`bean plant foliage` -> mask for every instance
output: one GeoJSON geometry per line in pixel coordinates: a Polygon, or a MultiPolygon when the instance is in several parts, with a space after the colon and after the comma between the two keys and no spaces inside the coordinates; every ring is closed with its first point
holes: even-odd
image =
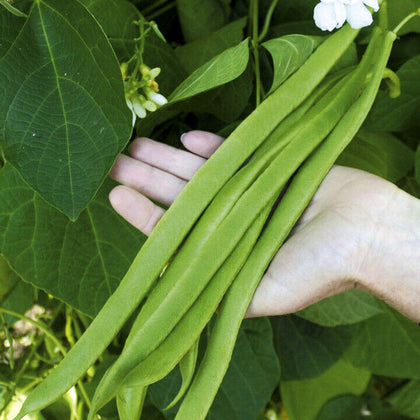
{"type": "MultiPolygon", "coordinates": [[[[311,18],[316,0],[258,0],[258,14],[253,13],[249,0],[0,0],[0,18],[0,141],[2,166],[0,172],[0,394],[1,420],[14,418],[27,394],[60,362],[117,287],[147,238],[117,215],[109,204],[108,193],[116,184],[107,176],[117,156],[125,151],[135,136],[145,136],[181,148],[180,135],[191,129],[206,129],[227,137],[259,104],[297,71],[330,35],[317,29],[311,18]],[[150,94],[147,113],[133,123],[133,113],[127,105],[127,90],[122,75],[123,65],[139,56],[148,69],[161,69],[144,89],[150,94]],[[158,103],[157,90],[168,103],[158,103]]],[[[292,315],[243,320],[228,371],[206,418],[221,420],[261,420],[265,419],[322,420],[367,418],[380,419],[420,419],[420,330],[418,325],[388,307],[385,303],[361,291],[350,291],[324,300],[292,315]]],[[[390,98],[388,86],[384,83],[363,126],[338,159],[339,164],[367,170],[400,186],[420,198],[420,17],[415,17],[404,26],[395,42],[388,65],[400,80],[400,95],[390,98]]],[[[32,419],[86,419],[92,397],[102,375],[120,353],[133,321],[129,319],[102,356],[76,385],[53,404],[32,415],[32,419]]],[[[189,375],[187,355],[177,368],[149,387],[145,400],[141,419],[152,420],[174,419],[180,404],[166,410],[189,375]]],[[[334,72],[357,65],[373,28],[364,28],[334,67],[334,72]]],[[[388,18],[390,29],[420,7],[420,0],[387,0],[388,18]]],[[[212,319],[197,342],[195,355],[200,363],[215,323],[212,319]]],[[[98,411],[101,419],[120,419],[114,399],[98,411]]]]}

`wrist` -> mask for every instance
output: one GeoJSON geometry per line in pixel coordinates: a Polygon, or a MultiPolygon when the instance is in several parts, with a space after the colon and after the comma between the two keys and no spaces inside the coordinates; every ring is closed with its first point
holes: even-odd
{"type": "Polygon", "coordinates": [[[387,183],[386,188],[378,192],[382,197],[373,213],[373,221],[368,240],[364,252],[358,275],[358,283],[362,288],[374,294],[412,319],[420,320],[420,311],[419,307],[420,297],[420,200],[410,195],[391,184],[387,183]]]}

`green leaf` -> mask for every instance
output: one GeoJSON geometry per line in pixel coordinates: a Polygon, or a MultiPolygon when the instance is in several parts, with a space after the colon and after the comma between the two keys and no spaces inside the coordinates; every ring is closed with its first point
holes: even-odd
{"type": "Polygon", "coordinates": [[[417,323],[413,322],[397,312],[389,308],[385,313],[371,318],[361,323],[359,332],[349,348],[346,354],[350,362],[359,367],[367,369],[376,374],[402,378],[420,378],[420,329],[417,323]]]}
{"type": "Polygon", "coordinates": [[[262,46],[268,50],[272,57],[274,68],[274,79],[269,93],[273,91],[285,80],[292,74],[307,60],[314,50],[319,44],[319,39],[312,37],[301,35],[288,35],[283,37],[272,39],[262,44],[262,46]]]}
{"type": "Polygon", "coordinates": [[[131,131],[131,115],[125,103],[121,74],[114,53],[103,32],[89,12],[78,1],[54,0],[37,0],[33,4],[30,14],[15,42],[0,62],[1,79],[9,81],[1,84],[0,123],[0,134],[7,160],[17,168],[25,181],[47,201],[67,215],[71,220],[75,220],[94,195],[104,180],[118,154],[128,141],[131,131]]]}
{"type": "Polygon", "coordinates": [[[376,298],[369,294],[358,290],[350,290],[340,294],[326,298],[296,313],[298,316],[323,326],[330,327],[357,323],[384,312],[381,304],[376,298]]]}
{"type": "Polygon", "coordinates": [[[219,30],[213,33],[208,36],[182,46],[178,47],[175,52],[183,66],[188,72],[192,72],[215,56],[221,53],[228,48],[233,47],[240,43],[243,38],[243,30],[246,24],[247,18],[242,18],[230,23],[219,30]]]}
{"type": "Polygon", "coordinates": [[[413,126],[419,127],[420,115],[420,55],[417,55],[406,62],[397,72],[401,82],[401,95],[396,98],[390,98],[386,91],[379,92],[378,96],[370,113],[366,122],[366,128],[375,131],[402,131],[413,126]]]}
{"type": "Polygon", "coordinates": [[[109,190],[114,183],[108,180],[76,222],[72,222],[46,202],[23,182],[16,170],[7,164],[0,172],[0,248],[1,252],[21,278],[37,287],[45,290],[52,295],[87,314],[94,316],[116,287],[128,268],[145,239],[136,229],[130,226],[115,213],[109,204],[108,197],[109,190]]]}
{"type": "MultiPolygon", "coordinates": [[[[22,281],[16,274],[12,272],[9,266],[5,260],[1,257],[1,274],[0,281],[2,290],[0,293],[0,306],[18,313],[23,314],[33,306],[35,298],[35,292],[32,286],[22,281]]],[[[7,323],[12,324],[17,320],[17,318],[8,314],[2,314],[7,323]]]]}
{"type": "Polygon", "coordinates": [[[239,118],[249,103],[249,99],[253,90],[253,73],[250,64],[245,71],[236,79],[222,86],[197,96],[193,98],[186,104],[185,109],[195,113],[209,113],[215,116],[224,122],[229,123],[239,118]]]}
{"type": "Polygon", "coordinates": [[[240,76],[245,70],[248,63],[249,57],[248,40],[244,40],[239,44],[226,50],[212,59],[192,73],[188,78],[181,83],[171,95],[169,99],[171,103],[185,99],[229,82],[240,76]]]}
{"type": "Polygon", "coordinates": [[[190,42],[200,38],[206,37],[226,24],[228,20],[226,7],[218,0],[176,0],[177,8],[183,34],[186,42],[190,42]]]}
{"type": "Polygon", "coordinates": [[[318,415],[316,419],[319,420],[354,420],[360,418],[360,414],[364,404],[363,400],[359,397],[349,394],[351,395],[347,395],[339,396],[330,400],[323,406],[318,415]]]}
{"type": "Polygon", "coordinates": [[[393,393],[387,398],[387,402],[389,403],[402,414],[412,417],[414,419],[420,419],[420,380],[412,380],[406,385],[399,389],[393,393]]]}
{"type": "MultiPolygon", "coordinates": [[[[420,8],[420,0],[388,0],[387,5],[388,11],[389,29],[395,28],[406,16],[420,8]]],[[[398,34],[400,36],[411,32],[415,32],[420,33],[420,17],[415,17],[409,22],[404,26],[398,34]]]]}
{"type": "MultiPolygon", "coordinates": [[[[208,415],[207,420],[254,420],[266,404],[279,380],[280,374],[278,362],[272,343],[272,331],[269,321],[265,318],[244,320],[235,347],[230,365],[208,415]]],[[[160,409],[164,408],[176,394],[181,383],[180,372],[176,370],[163,380],[149,387],[152,399],[160,409]]],[[[167,419],[174,419],[177,408],[162,412],[167,419]]]]}
{"type": "Polygon", "coordinates": [[[398,181],[406,175],[412,169],[414,161],[414,152],[394,135],[384,132],[374,132],[361,130],[356,137],[342,153],[336,163],[345,166],[361,169],[386,179],[394,183],[398,181]]]}
{"type": "Polygon", "coordinates": [[[283,0],[280,6],[276,8],[273,18],[273,24],[276,24],[280,22],[289,22],[305,20],[311,20],[314,27],[313,16],[313,11],[315,6],[320,0],[283,0]]]}
{"type": "Polygon", "coordinates": [[[21,29],[25,22],[25,20],[9,13],[4,9],[0,8],[0,60],[7,52],[13,44],[21,29]]]}
{"type": "Polygon", "coordinates": [[[357,331],[357,326],[349,326],[330,328],[323,327],[292,315],[270,318],[273,327],[274,343],[280,361],[282,380],[290,380],[312,378],[320,375],[334,364],[338,360],[349,345],[354,335],[357,331]]]}
{"type": "Polygon", "coordinates": [[[322,406],[329,400],[339,395],[350,394],[359,395],[363,393],[368,383],[370,376],[368,371],[354,367],[341,359],[318,378],[290,381],[281,381],[280,385],[282,400],[285,406],[289,420],[315,420],[322,406]]]}
{"type": "Polygon", "coordinates": [[[120,61],[125,61],[132,57],[135,51],[134,47],[136,42],[133,40],[139,36],[139,28],[134,24],[141,16],[137,8],[131,3],[125,0],[79,0],[90,12],[95,18],[101,26],[120,61]]]}

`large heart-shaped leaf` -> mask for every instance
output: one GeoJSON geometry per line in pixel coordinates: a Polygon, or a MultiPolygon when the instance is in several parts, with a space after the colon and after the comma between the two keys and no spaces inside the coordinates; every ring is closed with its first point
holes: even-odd
{"type": "Polygon", "coordinates": [[[207,36],[227,23],[228,14],[226,9],[220,0],[176,0],[177,7],[181,26],[184,37],[187,42],[190,42],[207,36]]]}
{"type": "Polygon", "coordinates": [[[122,80],[115,55],[104,33],[93,17],[78,1],[56,0],[35,0],[28,18],[15,41],[0,62],[0,77],[7,82],[0,85],[0,135],[7,160],[16,167],[26,182],[46,200],[67,215],[70,219],[75,220],[97,191],[117,156],[128,141],[131,131],[131,116],[125,104],[122,80]]]}
{"type": "Polygon", "coordinates": [[[414,419],[420,419],[420,380],[413,380],[401,388],[398,389],[387,398],[387,402],[391,404],[395,408],[402,414],[412,417],[414,419]]]}
{"type": "Polygon", "coordinates": [[[330,327],[340,325],[344,325],[357,323],[379,314],[383,312],[383,307],[377,299],[368,293],[358,290],[350,290],[340,294],[326,298],[298,312],[297,315],[310,321],[325,326],[330,327]]]}
{"type": "Polygon", "coordinates": [[[122,220],[113,210],[108,201],[108,193],[112,182],[108,180],[75,223],[70,221],[67,217],[48,204],[35,192],[24,183],[16,170],[7,164],[0,172],[0,250],[15,271],[26,281],[90,315],[95,315],[116,287],[128,268],[145,238],[135,229],[122,220]]]}
{"type": "Polygon", "coordinates": [[[312,378],[320,375],[334,364],[338,360],[349,345],[354,336],[357,331],[357,326],[350,325],[332,328],[327,328],[302,319],[293,315],[286,316],[272,317],[271,321],[273,329],[274,343],[280,362],[282,372],[281,376],[283,380],[291,380],[312,378]]]}
{"type": "Polygon", "coordinates": [[[384,314],[375,316],[361,323],[359,332],[352,343],[347,353],[348,359],[356,366],[365,368],[376,374],[402,378],[411,378],[420,379],[420,329],[418,324],[406,318],[397,312],[389,308],[384,314]]]}
{"type": "Polygon", "coordinates": [[[317,419],[318,414],[323,405],[329,400],[339,395],[350,394],[359,395],[363,393],[368,383],[370,376],[368,371],[354,367],[342,359],[341,359],[319,377],[305,380],[281,381],[281,390],[282,400],[285,406],[289,420],[313,420],[317,419]]]}

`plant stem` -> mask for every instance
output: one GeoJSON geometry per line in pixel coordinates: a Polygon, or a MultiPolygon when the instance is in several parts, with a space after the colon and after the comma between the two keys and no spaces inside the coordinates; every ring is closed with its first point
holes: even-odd
{"type": "Polygon", "coordinates": [[[417,16],[420,16],[420,8],[414,12],[405,17],[392,31],[393,32],[398,35],[398,33],[405,24],[406,24],[412,19],[417,16]]]}
{"type": "Polygon", "coordinates": [[[261,101],[261,82],[260,71],[259,48],[258,21],[258,0],[251,0],[250,7],[250,19],[252,31],[252,36],[251,40],[254,59],[254,67],[256,86],[256,107],[258,107],[261,101]]]}
{"type": "MultiPolygon", "coordinates": [[[[29,354],[26,358],[22,366],[15,376],[14,380],[14,384],[4,399],[3,406],[4,410],[8,406],[12,398],[16,391],[17,386],[20,380],[23,376],[31,361],[40,346],[44,341],[46,334],[45,336],[41,336],[39,340],[32,346],[29,354]]],[[[31,319],[13,311],[5,309],[0,307],[0,313],[5,313],[13,316],[17,318],[26,320],[34,325],[39,324],[42,328],[46,329],[46,327],[31,319]]],[[[59,314],[62,305],[59,305],[58,309],[51,319],[49,324],[51,325],[59,314]]]]}
{"type": "MultiPolygon", "coordinates": [[[[45,336],[51,339],[61,352],[64,357],[68,353],[61,343],[49,329],[49,327],[54,321],[58,315],[63,305],[64,304],[60,304],[57,309],[48,326],[40,322],[8,309],[0,307],[0,313],[5,313],[28,322],[44,333],[45,336]]],[[[39,347],[43,342],[45,337],[42,337],[32,348],[30,353],[15,378],[15,384],[12,388],[10,393],[5,399],[4,407],[7,407],[11,400],[15,392],[18,383],[24,373],[29,365],[30,361],[33,357],[39,347]]],[[[90,400],[81,381],[79,381],[78,384],[81,394],[87,406],[91,406],[90,400]]]]}
{"type": "Polygon", "coordinates": [[[267,12],[262,31],[261,32],[259,36],[259,42],[262,42],[265,37],[267,34],[273,13],[278,2],[278,0],[272,0],[271,4],[268,11],[267,12]]]}

